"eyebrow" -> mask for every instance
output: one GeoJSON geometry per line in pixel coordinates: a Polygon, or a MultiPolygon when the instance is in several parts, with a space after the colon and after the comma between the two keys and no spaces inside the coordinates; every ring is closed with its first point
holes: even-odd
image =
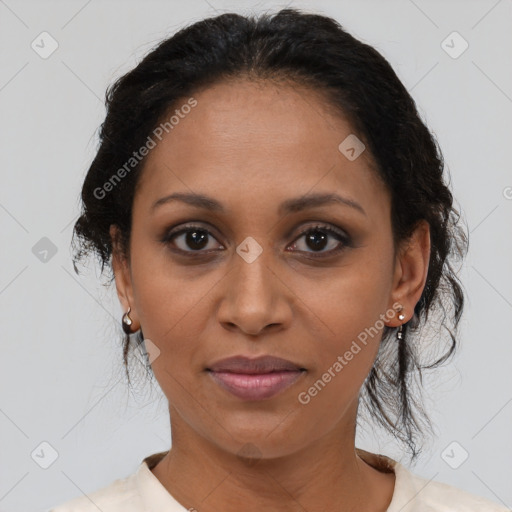
{"type": "MultiPolygon", "coordinates": [[[[317,193],[286,200],[279,205],[278,213],[281,215],[297,212],[306,209],[331,204],[339,204],[351,207],[366,216],[366,212],[360,204],[353,200],[333,193],[317,193]]],[[[174,193],[159,199],[151,206],[150,211],[152,213],[160,206],[176,201],[180,201],[196,207],[219,213],[225,213],[226,211],[222,204],[210,197],[203,194],[193,193],[174,193]]]]}

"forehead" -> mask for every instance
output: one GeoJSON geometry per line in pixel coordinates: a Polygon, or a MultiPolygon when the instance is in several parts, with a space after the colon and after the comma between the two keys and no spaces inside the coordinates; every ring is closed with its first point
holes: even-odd
{"type": "Polygon", "coordinates": [[[267,197],[269,191],[281,191],[285,196],[305,194],[316,184],[323,187],[356,194],[373,192],[382,195],[382,185],[371,168],[371,161],[367,151],[355,160],[349,161],[339,149],[340,143],[353,134],[353,128],[347,120],[334,110],[318,91],[295,84],[238,79],[219,83],[193,94],[196,106],[180,110],[180,106],[190,103],[188,97],[177,103],[173,125],[158,138],[154,137],[156,145],[147,155],[138,194],[138,201],[146,203],[163,195],[177,190],[198,192],[215,191],[226,197],[236,193],[250,196],[260,192],[267,197]]]}

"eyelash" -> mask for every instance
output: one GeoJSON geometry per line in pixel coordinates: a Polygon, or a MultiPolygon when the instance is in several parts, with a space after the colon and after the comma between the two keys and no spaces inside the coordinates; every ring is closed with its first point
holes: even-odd
{"type": "MultiPolygon", "coordinates": [[[[303,236],[311,232],[318,231],[324,232],[336,238],[343,246],[327,251],[316,252],[314,251],[297,251],[310,255],[307,257],[320,258],[328,256],[332,256],[341,252],[347,247],[351,247],[351,239],[341,231],[327,225],[319,224],[313,226],[309,226],[301,231],[291,244],[294,245],[303,236]]],[[[165,245],[169,245],[174,238],[180,235],[195,231],[204,231],[208,236],[216,239],[214,235],[206,228],[200,225],[190,224],[182,227],[178,230],[168,232],[160,241],[165,245]]],[[[219,249],[207,250],[187,251],[177,248],[173,248],[172,250],[191,257],[199,257],[211,254],[219,249]]]]}

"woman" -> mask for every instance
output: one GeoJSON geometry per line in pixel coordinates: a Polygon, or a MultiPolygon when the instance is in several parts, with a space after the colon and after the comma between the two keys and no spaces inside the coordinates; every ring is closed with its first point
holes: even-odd
{"type": "Polygon", "coordinates": [[[124,361],[129,381],[128,360],[134,345],[144,346],[149,367],[168,400],[173,448],[144,458],[137,472],[87,496],[78,497],[56,508],[55,512],[97,510],[104,511],[359,510],[372,511],[467,510],[505,511],[504,507],[442,483],[421,478],[391,458],[354,447],[360,401],[379,424],[395,436],[415,460],[421,450],[417,443],[429,421],[413,391],[413,377],[446,361],[454,352],[465,297],[451,263],[466,252],[467,241],[443,175],[443,160],[434,138],[420,119],[414,102],[388,63],[376,50],[352,37],[330,18],[289,9],[255,18],[227,14],[200,21],[164,41],[109,90],[100,147],[86,177],[82,193],[83,211],[74,228],[78,243],[76,262],[92,250],[109,267],[123,308],[124,361]],[[448,347],[440,359],[424,358],[425,327],[445,326],[449,333],[448,347]]]}

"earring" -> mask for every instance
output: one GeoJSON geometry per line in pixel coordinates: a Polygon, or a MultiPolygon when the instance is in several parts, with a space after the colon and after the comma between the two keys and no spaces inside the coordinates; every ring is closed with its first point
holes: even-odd
{"type": "MultiPolygon", "coordinates": [[[[401,324],[398,329],[397,334],[397,340],[399,340],[399,341],[403,339],[403,325],[401,324]]],[[[401,321],[405,319],[405,315],[402,313],[401,312],[398,316],[398,319],[401,321]]],[[[402,309],[399,311],[402,311],[403,307],[402,309]]]]}
{"type": "Polygon", "coordinates": [[[129,315],[130,311],[131,311],[131,307],[129,307],[127,312],[123,314],[122,321],[122,327],[125,334],[131,334],[131,330],[132,320],[129,315]]]}

